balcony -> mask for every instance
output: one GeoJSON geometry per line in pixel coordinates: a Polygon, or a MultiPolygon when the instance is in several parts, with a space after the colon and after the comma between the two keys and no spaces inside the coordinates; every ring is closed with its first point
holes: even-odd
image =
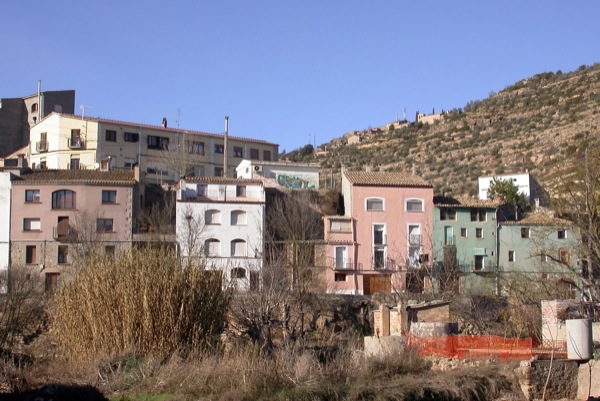
{"type": "Polygon", "coordinates": [[[400,264],[396,262],[396,260],[390,258],[382,259],[375,258],[372,262],[372,268],[373,270],[382,271],[397,271],[401,269],[400,264]]]}
{"type": "Polygon", "coordinates": [[[454,235],[446,235],[444,239],[444,246],[456,246],[456,239],[454,235]]]}
{"type": "Polygon", "coordinates": [[[68,147],[71,149],[85,149],[85,142],[80,138],[69,138],[68,141],[68,147]]]}
{"type": "Polygon", "coordinates": [[[39,152],[47,152],[48,150],[48,141],[46,140],[43,140],[36,142],[36,151],[39,152]]]}
{"type": "Polygon", "coordinates": [[[67,225],[59,225],[54,227],[53,228],[53,239],[57,241],[64,242],[71,242],[77,240],[77,234],[76,230],[72,227],[67,225]]]}
{"type": "Polygon", "coordinates": [[[339,270],[350,270],[354,269],[354,264],[352,260],[353,259],[349,259],[346,258],[342,259],[334,259],[333,264],[334,270],[338,271],[339,270]]]}

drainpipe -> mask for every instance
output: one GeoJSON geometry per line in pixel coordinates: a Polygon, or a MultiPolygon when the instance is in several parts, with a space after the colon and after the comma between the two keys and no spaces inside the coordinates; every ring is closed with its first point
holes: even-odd
{"type": "Polygon", "coordinates": [[[500,226],[498,216],[498,209],[497,207],[495,212],[496,224],[496,241],[495,245],[496,261],[496,274],[495,279],[496,291],[496,295],[500,297],[500,285],[499,278],[500,274],[499,257],[500,232],[500,226]]]}

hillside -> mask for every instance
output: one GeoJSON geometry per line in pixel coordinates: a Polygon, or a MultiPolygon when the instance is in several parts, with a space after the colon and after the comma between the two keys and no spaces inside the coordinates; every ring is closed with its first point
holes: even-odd
{"type": "Polygon", "coordinates": [[[497,93],[491,93],[487,99],[470,102],[462,108],[458,108],[445,113],[440,121],[431,124],[413,123],[397,130],[384,129],[380,134],[363,132],[363,142],[348,145],[344,137],[321,145],[317,151],[309,154],[304,149],[281,156],[292,160],[317,162],[321,164],[324,187],[331,188],[331,182],[339,182],[341,165],[354,169],[374,168],[384,171],[411,171],[432,183],[437,194],[477,194],[477,177],[489,175],[530,172],[550,194],[555,193],[561,179],[566,176],[583,153],[591,138],[600,134],[598,129],[600,106],[600,63],[590,67],[582,66],[571,73],[542,73],[518,82],[497,93]]]}

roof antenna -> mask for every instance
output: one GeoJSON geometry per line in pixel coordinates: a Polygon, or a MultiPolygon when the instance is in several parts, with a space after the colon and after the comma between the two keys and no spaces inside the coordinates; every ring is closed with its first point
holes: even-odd
{"type": "Polygon", "coordinates": [[[83,123],[84,120],[85,109],[92,109],[92,107],[83,105],[80,105],[80,109],[82,110],[81,117],[83,123]]]}

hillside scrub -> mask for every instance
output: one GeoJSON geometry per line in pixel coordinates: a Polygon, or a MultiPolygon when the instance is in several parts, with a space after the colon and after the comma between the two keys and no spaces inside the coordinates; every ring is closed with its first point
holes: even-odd
{"type": "Polygon", "coordinates": [[[224,326],[230,295],[227,290],[223,290],[220,276],[206,271],[201,267],[184,267],[171,249],[149,247],[142,250],[134,249],[119,255],[117,263],[107,257],[94,255],[85,264],[81,264],[72,279],[65,282],[54,296],[52,328],[63,355],[70,360],[96,359],[126,353],[163,358],[177,351],[185,353],[203,348],[213,344],[224,326]]]}

